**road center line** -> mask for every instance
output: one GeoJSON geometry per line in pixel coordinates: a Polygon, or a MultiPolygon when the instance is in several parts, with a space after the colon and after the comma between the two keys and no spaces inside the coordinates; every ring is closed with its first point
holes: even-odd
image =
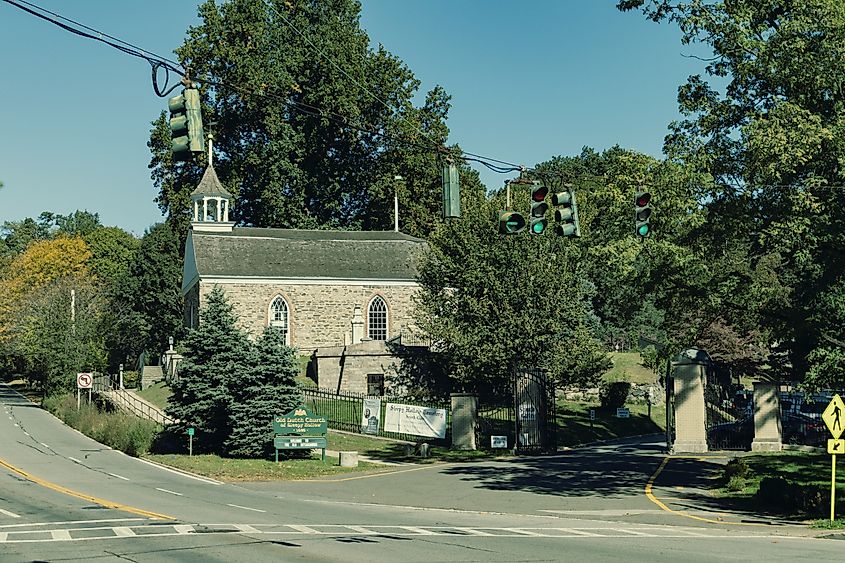
{"type": "Polygon", "coordinates": [[[13,518],[20,518],[20,516],[19,515],[4,509],[0,509],[0,513],[13,518]]]}
{"type": "Polygon", "coordinates": [[[170,494],[178,496],[183,496],[182,493],[180,493],[173,491],[161,488],[156,487],[156,490],[170,494]]]}
{"type": "Polygon", "coordinates": [[[246,510],[258,512],[263,513],[267,513],[265,512],[267,511],[254,508],[242,506],[234,504],[227,504],[227,506],[238,508],[246,510]]]}
{"type": "Polygon", "coordinates": [[[163,520],[174,520],[169,516],[141,509],[120,503],[106,500],[73,490],[32,475],[0,459],[0,465],[10,471],[34,483],[57,492],[85,500],[107,508],[115,509],[151,518],[163,520]]]}

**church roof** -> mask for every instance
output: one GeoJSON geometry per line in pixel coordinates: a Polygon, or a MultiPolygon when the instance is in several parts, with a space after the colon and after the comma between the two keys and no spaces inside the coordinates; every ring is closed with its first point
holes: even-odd
{"type": "Polygon", "coordinates": [[[232,196],[222,185],[213,167],[214,166],[207,166],[202,178],[197,187],[191,194],[192,197],[197,196],[206,196],[231,198],[232,196]]]}
{"type": "Polygon", "coordinates": [[[236,227],[230,232],[211,232],[191,231],[185,262],[194,261],[199,278],[217,277],[236,278],[319,278],[415,281],[418,255],[425,245],[425,240],[394,232],[302,230],[266,228],[236,227]]]}

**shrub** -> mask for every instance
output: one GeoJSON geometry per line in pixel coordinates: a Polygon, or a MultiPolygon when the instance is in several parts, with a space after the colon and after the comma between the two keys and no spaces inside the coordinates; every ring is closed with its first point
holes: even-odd
{"type": "Polygon", "coordinates": [[[740,458],[734,458],[725,467],[723,471],[723,476],[726,482],[729,482],[732,478],[736,477],[744,479],[748,476],[749,467],[746,461],[740,458]]]}
{"type": "Polygon", "coordinates": [[[746,485],[746,479],[738,475],[732,475],[729,479],[727,483],[726,488],[730,491],[740,491],[744,489],[746,485]]]}
{"type": "Polygon", "coordinates": [[[603,408],[614,409],[619,408],[624,406],[629,394],[631,387],[631,383],[624,381],[618,381],[614,382],[603,382],[599,388],[599,400],[603,408]]]}
{"type": "Polygon", "coordinates": [[[107,412],[93,404],[83,403],[77,411],[76,404],[76,397],[72,394],[47,397],[43,404],[44,408],[69,425],[95,440],[115,449],[136,457],[148,452],[160,428],[156,423],[121,412],[107,412]]]}
{"type": "Polygon", "coordinates": [[[773,510],[784,513],[803,513],[811,515],[821,515],[824,510],[824,492],[817,486],[803,486],[782,477],[765,477],[760,483],[756,498],[761,504],[773,510]]]}

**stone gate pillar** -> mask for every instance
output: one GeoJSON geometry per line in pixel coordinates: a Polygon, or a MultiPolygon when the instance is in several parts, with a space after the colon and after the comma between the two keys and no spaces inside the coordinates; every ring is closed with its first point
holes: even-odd
{"type": "Polygon", "coordinates": [[[674,385],[675,439],[672,449],[673,453],[685,452],[690,453],[702,453],[708,451],[706,432],[706,410],[704,394],[704,384],[706,380],[706,370],[711,361],[703,350],[689,349],[675,357],[673,362],[674,372],[674,385]]]}
{"type": "Polygon", "coordinates": [[[478,398],[474,394],[462,393],[455,393],[451,395],[451,418],[452,440],[452,449],[463,450],[476,450],[477,448],[475,431],[476,427],[478,398]]]}
{"type": "Polygon", "coordinates": [[[771,383],[754,382],[754,439],[751,445],[752,451],[782,451],[782,428],[779,403],[778,385],[771,383]]]}

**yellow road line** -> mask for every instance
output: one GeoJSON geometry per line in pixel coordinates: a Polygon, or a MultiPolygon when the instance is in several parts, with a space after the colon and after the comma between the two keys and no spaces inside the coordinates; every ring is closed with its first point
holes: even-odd
{"type": "Polygon", "coordinates": [[[115,509],[155,519],[170,520],[174,520],[173,517],[165,515],[102,499],[72,490],[57,484],[50,482],[28,473],[0,459],[0,466],[4,467],[10,471],[17,474],[30,481],[49,489],[74,497],[88,501],[106,508],[115,509]]]}
{"type": "MultiPolygon", "coordinates": [[[[645,487],[645,494],[648,499],[663,510],[676,515],[700,521],[717,524],[728,525],[755,526],[769,526],[769,524],[765,524],[741,522],[736,522],[710,519],[689,514],[672,509],[658,499],[653,493],[653,485],[657,478],[666,466],[672,457],[682,457],[680,456],[666,456],[656,470],[649,479],[645,487]]],[[[685,458],[694,457],[692,456],[682,456],[685,458]]]]}
{"type": "Polygon", "coordinates": [[[300,479],[292,482],[325,483],[332,483],[364,479],[387,476],[403,473],[435,468],[440,468],[455,465],[452,463],[442,463],[407,469],[383,472],[371,474],[350,477],[335,479],[300,479]]]}

